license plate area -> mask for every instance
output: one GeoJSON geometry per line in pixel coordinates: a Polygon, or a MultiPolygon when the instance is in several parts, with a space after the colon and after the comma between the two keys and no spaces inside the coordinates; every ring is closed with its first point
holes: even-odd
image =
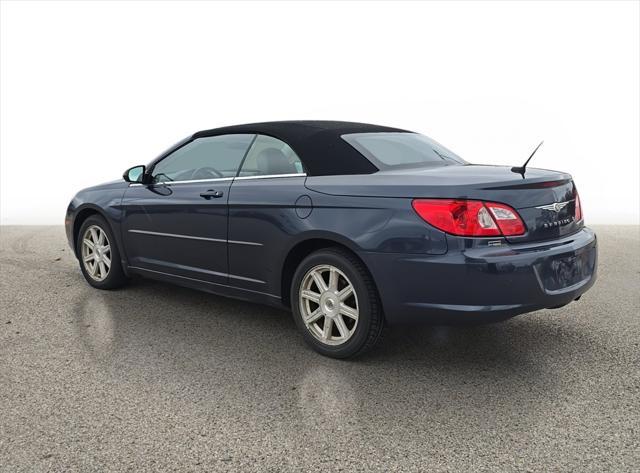
{"type": "Polygon", "coordinates": [[[560,255],[546,259],[535,265],[537,275],[543,289],[550,294],[556,294],[572,290],[585,283],[592,277],[595,268],[596,252],[594,247],[586,248],[581,252],[568,255],[560,255]]]}

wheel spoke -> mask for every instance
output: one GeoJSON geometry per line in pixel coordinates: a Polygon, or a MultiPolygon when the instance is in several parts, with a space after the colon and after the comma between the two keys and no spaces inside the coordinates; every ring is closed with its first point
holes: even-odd
{"type": "Polygon", "coordinates": [[[312,273],[312,277],[315,282],[317,286],[319,291],[322,292],[326,291],[328,289],[326,284],[322,276],[319,271],[315,271],[312,273]]]}
{"type": "Polygon", "coordinates": [[[99,270],[98,264],[95,260],[93,264],[91,267],[91,274],[94,276],[98,276],[98,268],[99,270]]]}
{"type": "Polygon", "coordinates": [[[84,261],[86,262],[90,262],[94,260],[94,253],[87,255],[84,257],[84,261]]]}
{"type": "Polygon", "coordinates": [[[333,291],[337,291],[339,275],[336,269],[332,267],[330,270],[330,272],[328,288],[329,289],[333,291]]]}
{"type": "Polygon", "coordinates": [[[95,243],[99,242],[98,241],[98,237],[97,232],[95,227],[91,227],[93,228],[90,228],[91,240],[95,243]]]}
{"type": "Polygon", "coordinates": [[[348,338],[349,334],[349,330],[346,325],[342,315],[338,314],[334,319],[334,321],[337,327],[341,337],[345,339],[348,338]]]}
{"type": "Polygon", "coordinates": [[[301,297],[305,299],[307,299],[318,304],[319,304],[320,300],[320,294],[310,290],[305,290],[301,291],[301,297]]]}
{"type": "Polygon", "coordinates": [[[103,278],[104,277],[106,276],[107,270],[104,263],[101,261],[100,260],[98,264],[99,266],[99,277],[103,278]]]}
{"type": "Polygon", "coordinates": [[[310,324],[316,322],[319,318],[323,316],[323,312],[321,310],[319,306],[316,310],[306,317],[304,319],[305,323],[310,324]]]}
{"type": "Polygon", "coordinates": [[[337,295],[340,301],[341,302],[343,302],[347,299],[353,294],[353,288],[350,284],[340,291],[337,295]]]}
{"type": "Polygon", "coordinates": [[[110,252],[110,246],[107,241],[107,245],[103,246],[103,253],[105,253],[105,254],[110,252]]]}
{"type": "Polygon", "coordinates": [[[103,257],[102,259],[104,263],[108,270],[110,268],[111,264],[111,259],[108,257],[103,255],[103,257]]]}
{"type": "Polygon", "coordinates": [[[322,334],[323,339],[328,340],[330,339],[333,325],[333,321],[330,317],[325,317],[324,319],[323,336],[322,334]]]}
{"type": "Polygon", "coordinates": [[[103,245],[105,239],[104,232],[100,230],[98,230],[98,243],[99,245],[103,245]]]}
{"type": "Polygon", "coordinates": [[[358,316],[358,310],[351,307],[350,307],[343,303],[341,303],[340,306],[340,314],[346,316],[355,320],[357,320],[358,316]]]}
{"type": "Polygon", "coordinates": [[[94,251],[95,247],[94,243],[90,240],[86,238],[84,239],[83,240],[83,244],[87,246],[90,250],[94,251]]]}

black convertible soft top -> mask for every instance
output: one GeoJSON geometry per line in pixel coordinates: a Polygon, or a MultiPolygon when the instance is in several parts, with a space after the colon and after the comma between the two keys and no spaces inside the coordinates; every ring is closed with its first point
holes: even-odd
{"type": "Polygon", "coordinates": [[[261,134],[271,136],[287,143],[296,153],[302,161],[308,174],[315,175],[368,174],[378,171],[377,167],[343,139],[341,135],[353,133],[382,132],[409,132],[405,130],[369,124],[337,121],[278,121],[230,126],[196,132],[191,139],[226,134],[261,134]]]}

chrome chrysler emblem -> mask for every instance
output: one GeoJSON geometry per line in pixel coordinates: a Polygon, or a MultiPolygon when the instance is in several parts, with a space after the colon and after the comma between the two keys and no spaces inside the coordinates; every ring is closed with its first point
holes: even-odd
{"type": "Polygon", "coordinates": [[[541,206],[536,207],[536,208],[546,210],[557,212],[561,210],[569,204],[569,200],[565,202],[556,202],[552,204],[541,206]]]}

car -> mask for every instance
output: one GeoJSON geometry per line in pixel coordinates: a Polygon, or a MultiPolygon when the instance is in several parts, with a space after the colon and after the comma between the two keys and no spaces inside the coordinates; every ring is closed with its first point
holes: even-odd
{"type": "Polygon", "coordinates": [[[413,323],[449,324],[494,322],[545,308],[558,308],[580,298],[595,283],[597,270],[597,239],[594,232],[585,226],[578,191],[569,173],[531,168],[471,164],[437,142],[421,134],[395,128],[360,123],[321,121],[282,121],[232,126],[197,132],[168,149],[146,165],[133,166],[124,173],[123,179],[82,190],[70,201],[65,220],[66,234],[88,284],[99,289],[115,289],[125,284],[132,275],[139,275],[217,294],[291,310],[303,338],[320,354],[341,359],[358,355],[374,346],[386,325],[413,323]]]}

